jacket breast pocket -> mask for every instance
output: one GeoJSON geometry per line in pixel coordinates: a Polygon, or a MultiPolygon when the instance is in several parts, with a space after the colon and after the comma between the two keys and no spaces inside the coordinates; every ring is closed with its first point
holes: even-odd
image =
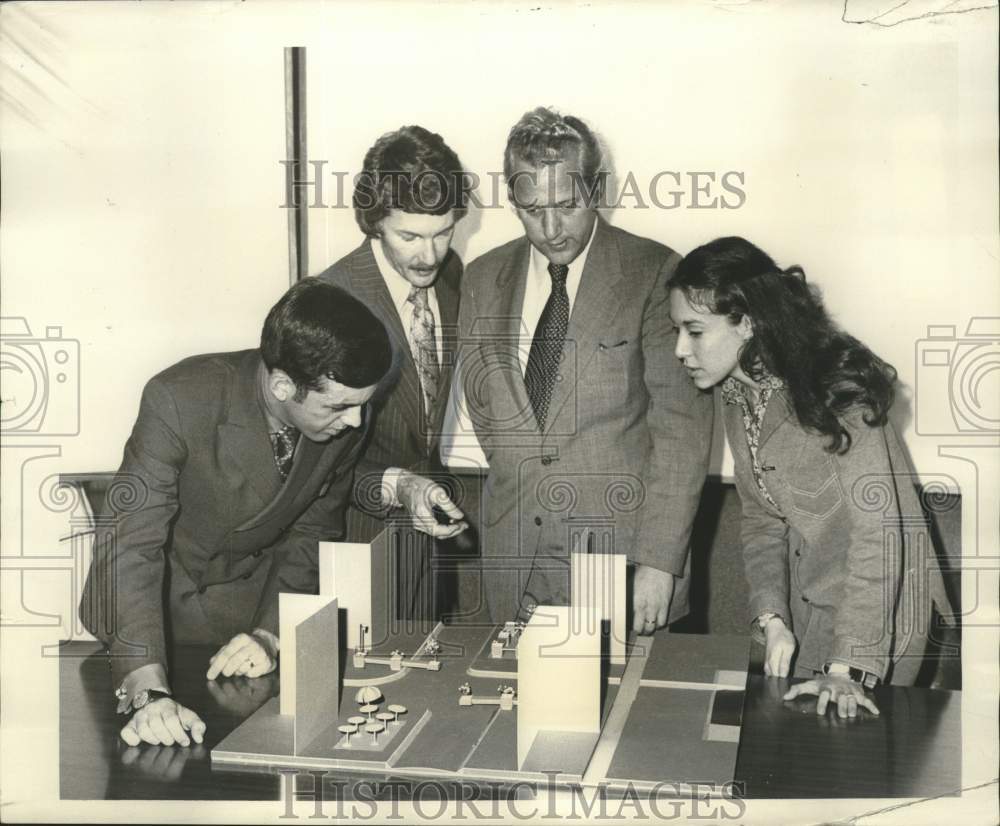
{"type": "Polygon", "coordinates": [[[641,376],[641,368],[638,364],[639,353],[637,348],[629,337],[611,334],[598,344],[595,357],[591,362],[588,379],[592,384],[605,386],[616,395],[630,392],[632,379],[637,376],[641,376]]]}
{"type": "Polygon", "coordinates": [[[798,514],[821,520],[829,517],[839,509],[843,501],[843,495],[838,476],[828,459],[815,466],[799,466],[796,473],[786,480],[793,510],[798,514]]]}

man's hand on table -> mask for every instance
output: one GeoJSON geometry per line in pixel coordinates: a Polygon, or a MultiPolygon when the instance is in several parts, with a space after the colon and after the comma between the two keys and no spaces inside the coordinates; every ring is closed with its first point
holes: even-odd
{"type": "Polygon", "coordinates": [[[633,628],[636,634],[650,635],[657,629],[666,625],[674,590],[674,578],[672,574],[646,565],[637,564],[635,568],[633,583],[633,628]]]}
{"type": "Polygon", "coordinates": [[[451,501],[445,488],[436,481],[402,469],[395,484],[395,494],[399,502],[408,512],[416,529],[437,539],[446,539],[456,536],[468,527],[463,512],[451,501]],[[452,521],[447,524],[441,524],[434,512],[436,511],[452,521]]]}
{"type": "Polygon", "coordinates": [[[177,744],[185,747],[190,745],[192,739],[199,744],[203,742],[206,725],[197,714],[179,703],[171,697],[163,697],[152,702],[136,711],[120,733],[122,740],[130,746],[137,746],[142,742],[157,745],[171,746],[177,744]]]}
{"type": "Polygon", "coordinates": [[[259,677],[274,671],[278,663],[279,640],[275,635],[263,629],[256,629],[251,633],[237,634],[214,655],[210,659],[206,679],[214,680],[221,675],[227,677],[238,675],[252,678],[259,677]]]}

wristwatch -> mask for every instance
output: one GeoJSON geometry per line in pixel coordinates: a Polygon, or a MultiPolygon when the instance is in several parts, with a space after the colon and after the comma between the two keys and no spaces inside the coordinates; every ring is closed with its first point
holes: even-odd
{"type": "Polygon", "coordinates": [[[776,612],[769,611],[761,614],[756,618],[757,625],[761,631],[765,631],[767,626],[771,619],[777,618],[781,619],[784,625],[784,618],[776,612]]]}
{"type": "Polygon", "coordinates": [[[129,708],[125,710],[128,713],[133,713],[159,699],[173,697],[169,692],[156,689],[143,689],[135,694],[129,708]]]}
{"type": "MultiPolygon", "coordinates": [[[[868,689],[872,689],[879,683],[879,677],[875,674],[856,667],[849,667],[846,674],[852,681],[857,683],[868,689]]],[[[826,663],[823,668],[822,673],[826,675],[830,674],[831,663],[826,663]]]]}

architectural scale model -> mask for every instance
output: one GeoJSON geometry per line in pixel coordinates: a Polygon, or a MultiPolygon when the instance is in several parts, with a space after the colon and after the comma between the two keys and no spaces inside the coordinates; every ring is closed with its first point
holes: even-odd
{"type": "Polygon", "coordinates": [[[280,598],[281,654],[280,697],[269,700],[212,750],[212,764],[267,770],[280,766],[480,780],[555,779],[559,782],[650,788],[659,782],[721,784],[733,779],[748,648],[748,639],[673,635],[625,640],[624,559],[582,555],[573,559],[573,603],[568,606],[538,606],[524,625],[509,623],[497,630],[455,625],[403,631],[393,628],[382,574],[387,564],[386,544],[377,538],[371,545],[321,544],[321,595],[282,594],[280,598]],[[483,662],[505,667],[500,684],[475,669],[483,662]],[[489,657],[498,638],[503,644],[502,659],[489,657]]]}

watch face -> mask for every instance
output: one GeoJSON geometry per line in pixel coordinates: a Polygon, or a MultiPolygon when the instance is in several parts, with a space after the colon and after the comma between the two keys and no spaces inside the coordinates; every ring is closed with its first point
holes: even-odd
{"type": "Polygon", "coordinates": [[[153,689],[146,689],[138,691],[133,700],[132,705],[132,711],[141,709],[150,703],[162,698],[172,696],[165,692],[153,689]]]}

